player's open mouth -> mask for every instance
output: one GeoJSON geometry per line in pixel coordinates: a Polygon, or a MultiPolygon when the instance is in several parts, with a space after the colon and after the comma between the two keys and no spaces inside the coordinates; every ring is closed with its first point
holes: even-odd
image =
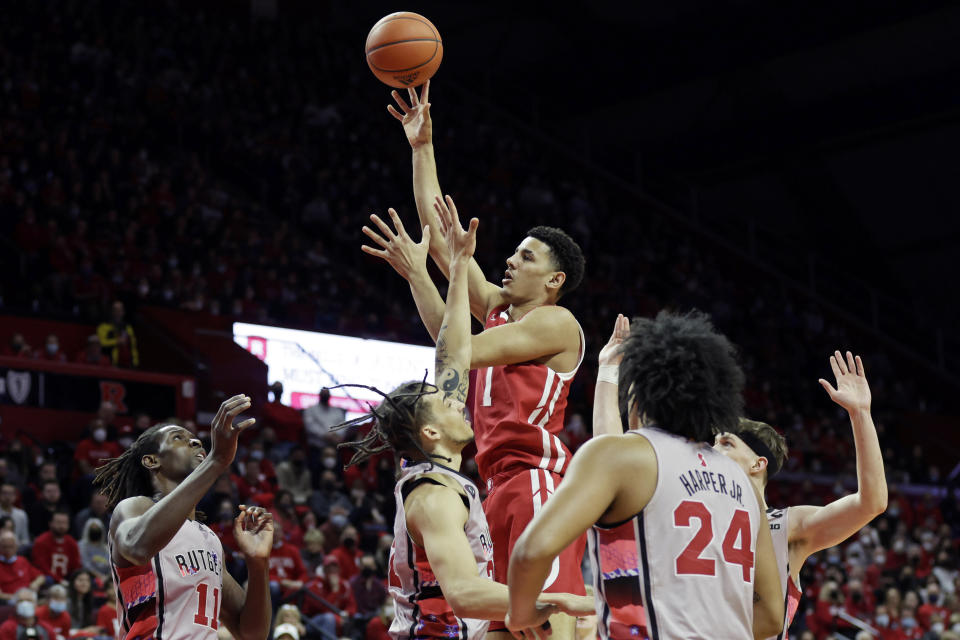
{"type": "Polygon", "coordinates": [[[203,453],[198,453],[194,456],[202,460],[206,459],[205,458],[205,454],[203,453]]]}
{"type": "Polygon", "coordinates": [[[510,271],[506,271],[505,273],[504,271],[504,277],[502,280],[502,284],[505,285],[511,282],[512,282],[512,277],[509,272],[510,271]]]}

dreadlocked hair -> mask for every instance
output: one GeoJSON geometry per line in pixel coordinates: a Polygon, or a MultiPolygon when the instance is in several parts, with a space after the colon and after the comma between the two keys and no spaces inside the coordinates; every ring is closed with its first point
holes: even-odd
{"type": "Polygon", "coordinates": [[[635,318],[631,323],[629,336],[623,345],[624,358],[620,366],[619,390],[621,407],[629,414],[634,408],[643,419],[672,433],[700,441],[712,440],[712,434],[736,430],[743,406],[742,391],[744,376],[736,360],[736,350],[727,338],[716,331],[707,315],[697,310],[684,314],[661,311],[655,319],[635,318]]]}
{"type": "Polygon", "coordinates": [[[340,385],[340,387],[356,387],[368,389],[382,395],[384,400],[379,406],[370,408],[370,413],[335,426],[331,430],[341,430],[373,420],[373,426],[365,436],[356,441],[339,443],[338,448],[351,448],[354,452],[346,467],[356,465],[383,451],[392,450],[399,469],[399,458],[413,459],[421,457],[429,461],[433,456],[424,451],[417,435],[419,428],[432,417],[430,407],[421,401],[424,396],[438,392],[438,388],[425,380],[404,382],[387,395],[375,387],[363,385],[340,385]]]}
{"type": "Polygon", "coordinates": [[[96,469],[94,484],[108,499],[109,507],[113,508],[121,501],[129,497],[138,496],[151,496],[154,492],[150,471],[142,463],[143,456],[157,453],[160,447],[161,430],[166,424],[158,424],[147,429],[120,456],[111,459],[96,469]]]}

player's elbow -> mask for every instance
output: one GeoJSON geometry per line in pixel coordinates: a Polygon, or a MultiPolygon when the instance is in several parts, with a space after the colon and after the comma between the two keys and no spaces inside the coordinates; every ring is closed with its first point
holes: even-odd
{"type": "Polygon", "coordinates": [[[886,511],[888,504],[888,496],[886,491],[880,491],[868,492],[866,496],[861,490],[859,498],[862,509],[869,518],[872,519],[880,515],[886,511]]]}
{"type": "Polygon", "coordinates": [[[755,640],[764,640],[767,638],[778,636],[783,629],[783,621],[784,615],[781,607],[779,614],[766,608],[762,611],[760,615],[754,615],[754,623],[753,634],[755,640]]]}

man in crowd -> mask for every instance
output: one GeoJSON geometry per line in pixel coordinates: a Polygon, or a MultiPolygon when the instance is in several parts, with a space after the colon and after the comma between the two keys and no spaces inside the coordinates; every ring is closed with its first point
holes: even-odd
{"type": "Polygon", "coordinates": [[[32,559],[35,566],[54,581],[63,581],[74,571],[81,568],[81,561],[79,547],[75,539],[69,534],[70,522],[69,512],[57,510],[52,515],[49,521],[49,530],[36,538],[32,550],[32,559]]]}
{"type": "Polygon", "coordinates": [[[13,599],[20,588],[28,588],[37,591],[46,581],[44,574],[31,564],[29,560],[17,553],[17,540],[13,532],[5,531],[0,534],[0,601],[5,602],[13,599]]]}

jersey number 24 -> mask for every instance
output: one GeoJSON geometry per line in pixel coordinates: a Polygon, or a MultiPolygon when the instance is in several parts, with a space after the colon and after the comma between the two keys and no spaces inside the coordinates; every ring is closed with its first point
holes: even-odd
{"type": "MultiPolygon", "coordinates": [[[[674,511],[674,525],[678,527],[692,527],[694,518],[699,521],[699,527],[694,536],[681,553],[676,558],[675,566],[677,575],[716,575],[716,560],[701,555],[713,539],[714,533],[711,514],[706,505],[700,502],[686,500],[680,503],[674,511]]],[[[728,564],[741,566],[744,581],[749,583],[754,562],[754,554],[751,548],[752,537],[749,514],[746,510],[736,510],[728,527],[721,546],[723,558],[728,564]]]]}

